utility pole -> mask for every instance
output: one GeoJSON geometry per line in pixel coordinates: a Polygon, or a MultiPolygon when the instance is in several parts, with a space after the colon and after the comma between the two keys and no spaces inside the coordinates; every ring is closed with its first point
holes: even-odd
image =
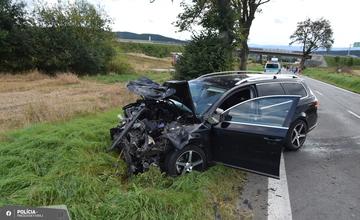
{"type": "Polygon", "coordinates": [[[348,51],[347,57],[348,56],[350,56],[350,52],[352,44],[350,44],[348,51]]]}

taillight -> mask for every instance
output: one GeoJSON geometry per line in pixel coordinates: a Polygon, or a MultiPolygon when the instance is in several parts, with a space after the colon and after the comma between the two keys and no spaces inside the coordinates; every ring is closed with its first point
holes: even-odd
{"type": "Polygon", "coordinates": [[[320,106],[320,104],[318,100],[315,100],[313,103],[315,107],[315,108],[319,108],[320,106]]]}

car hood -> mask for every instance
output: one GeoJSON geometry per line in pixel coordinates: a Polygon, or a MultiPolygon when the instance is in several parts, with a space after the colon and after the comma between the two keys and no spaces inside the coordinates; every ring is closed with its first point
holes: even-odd
{"type": "Polygon", "coordinates": [[[128,90],[138,95],[143,97],[144,99],[148,99],[159,100],[167,98],[175,94],[176,90],[175,89],[164,86],[162,86],[155,82],[145,77],[143,77],[136,80],[130,81],[127,85],[128,90]]]}
{"type": "Polygon", "coordinates": [[[130,81],[127,85],[128,90],[136,94],[141,96],[145,99],[161,100],[166,99],[172,99],[178,101],[191,110],[196,119],[195,109],[188,83],[187,81],[175,81],[177,80],[168,81],[161,85],[145,77],[143,77],[136,80],[130,81]]]}

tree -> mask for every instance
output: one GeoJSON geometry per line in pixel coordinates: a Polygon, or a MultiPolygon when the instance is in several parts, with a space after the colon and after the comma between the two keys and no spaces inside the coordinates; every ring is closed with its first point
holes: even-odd
{"type": "Polygon", "coordinates": [[[259,6],[269,2],[271,0],[232,0],[236,14],[238,26],[237,30],[239,34],[238,33],[239,38],[240,50],[239,59],[240,57],[240,70],[246,70],[247,65],[247,61],[249,52],[249,48],[247,43],[250,32],[250,30],[252,23],[255,18],[255,16],[256,12],[260,12],[259,6]]]}
{"type": "Polygon", "coordinates": [[[0,72],[5,71],[21,71],[33,68],[33,46],[31,26],[31,19],[27,18],[27,13],[25,9],[25,4],[21,2],[14,2],[11,0],[1,0],[0,3],[0,72]]]}
{"type": "Polygon", "coordinates": [[[291,40],[290,45],[297,43],[302,44],[302,58],[300,64],[300,69],[304,68],[305,61],[310,54],[320,48],[324,48],[329,50],[334,42],[333,36],[333,32],[329,21],[323,18],[313,21],[309,18],[304,21],[298,23],[297,28],[294,33],[290,37],[291,40]]]}
{"type": "Polygon", "coordinates": [[[110,21],[106,15],[97,8],[83,0],[77,0],[74,4],[60,0],[55,4],[50,6],[39,3],[31,14],[26,11],[25,4],[20,1],[4,0],[0,0],[0,72],[15,72],[24,71],[36,68],[47,73],[52,73],[64,71],[71,71],[80,74],[85,74],[102,73],[107,71],[114,54],[112,42],[114,38],[109,26],[110,21]]]}
{"type": "Polygon", "coordinates": [[[67,3],[62,3],[60,0],[59,3],[50,7],[48,6],[39,6],[35,12],[37,33],[35,36],[38,43],[36,58],[36,65],[38,69],[49,73],[53,73],[59,71],[69,71],[81,74],[95,74],[105,72],[106,68],[114,53],[111,43],[113,36],[110,31],[109,25],[110,21],[107,16],[103,14],[96,8],[85,1],[77,1],[73,4],[67,3]]]}
{"type": "Polygon", "coordinates": [[[182,1],[182,5],[184,12],[178,15],[178,20],[176,24],[180,31],[188,30],[192,31],[194,25],[198,25],[210,32],[218,32],[227,48],[234,50],[236,46],[240,46],[240,69],[245,71],[249,50],[247,43],[252,23],[255,18],[255,14],[260,11],[259,7],[271,0],[193,0],[191,5],[182,1]]]}
{"type": "Polygon", "coordinates": [[[185,47],[184,53],[176,65],[176,73],[175,77],[179,79],[192,79],[204,74],[214,72],[227,70],[233,65],[231,56],[223,45],[223,41],[217,34],[213,33],[202,33],[197,36],[193,36],[193,39],[185,47]]]}

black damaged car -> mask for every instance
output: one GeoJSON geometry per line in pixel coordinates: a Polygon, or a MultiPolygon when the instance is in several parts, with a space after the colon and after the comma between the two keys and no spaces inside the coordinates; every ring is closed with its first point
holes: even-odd
{"type": "Polygon", "coordinates": [[[119,150],[128,165],[129,174],[144,172],[152,165],[158,166],[167,173],[174,176],[195,170],[202,171],[212,164],[218,163],[272,177],[279,178],[279,169],[281,154],[283,146],[290,150],[298,150],[304,143],[308,132],[316,126],[318,102],[313,93],[301,79],[292,75],[277,75],[273,76],[243,72],[223,72],[204,75],[191,81],[169,81],[160,85],[146,78],[142,78],[128,83],[127,88],[143,98],[123,107],[124,117],[120,116],[120,122],[118,126],[110,130],[113,143],[109,150],[119,150]]]}

